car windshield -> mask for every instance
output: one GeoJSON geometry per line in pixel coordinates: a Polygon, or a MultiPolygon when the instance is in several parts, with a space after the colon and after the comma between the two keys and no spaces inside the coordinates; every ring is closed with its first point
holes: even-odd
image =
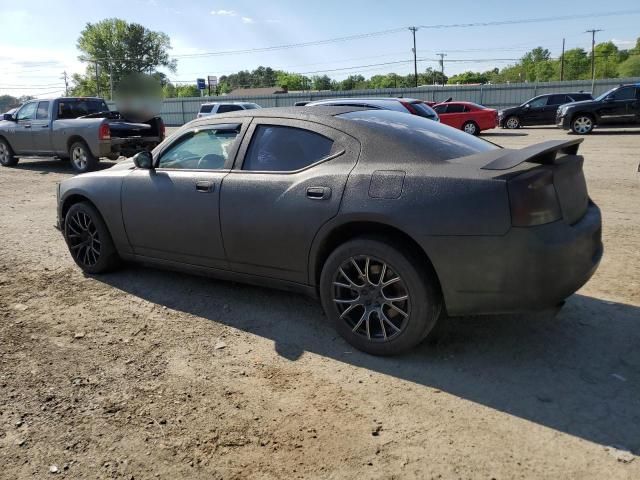
{"type": "Polygon", "coordinates": [[[599,101],[600,101],[604,100],[607,96],[614,92],[619,87],[615,87],[605,92],[599,96],[594,100],[599,101]]]}
{"type": "Polygon", "coordinates": [[[461,131],[416,115],[412,115],[388,110],[361,110],[341,114],[336,117],[345,119],[369,126],[373,129],[386,132],[393,131],[402,136],[402,144],[429,154],[430,158],[437,160],[448,160],[493,150],[501,148],[492,143],[461,131]]]}

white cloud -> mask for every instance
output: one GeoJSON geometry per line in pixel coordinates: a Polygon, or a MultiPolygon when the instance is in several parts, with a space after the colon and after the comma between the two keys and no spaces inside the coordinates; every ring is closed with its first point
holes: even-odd
{"type": "Polygon", "coordinates": [[[250,17],[242,17],[242,22],[246,24],[251,24],[255,23],[254,19],[253,19],[250,17]]]}
{"type": "Polygon", "coordinates": [[[233,17],[238,16],[236,12],[232,10],[227,10],[222,9],[218,10],[214,10],[210,12],[212,16],[213,15],[224,16],[229,16],[233,17]]]}
{"type": "Polygon", "coordinates": [[[630,40],[616,39],[614,38],[610,41],[620,48],[625,49],[634,47],[636,42],[634,40],[630,40]]]}

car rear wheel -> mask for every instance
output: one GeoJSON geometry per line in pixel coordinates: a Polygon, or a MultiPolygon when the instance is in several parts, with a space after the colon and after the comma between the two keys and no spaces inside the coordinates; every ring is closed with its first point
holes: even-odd
{"type": "Polygon", "coordinates": [[[407,351],[421,342],[435,326],[441,310],[441,301],[436,284],[420,261],[397,248],[389,240],[376,237],[359,237],[340,246],[329,256],[323,268],[320,281],[320,293],[324,310],[338,332],[355,348],[374,355],[394,355],[407,351]]]}
{"type": "Polygon", "coordinates": [[[97,166],[98,160],[91,152],[85,143],[81,141],[79,141],[72,144],[69,150],[69,155],[73,169],[78,173],[85,173],[94,170],[97,166]]]}
{"type": "Polygon", "coordinates": [[[591,133],[594,127],[594,122],[592,117],[588,115],[578,115],[572,120],[571,124],[571,128],[574,133],[579,134],[586,134],[591,133]]]}
{"type": "Polygon", "coordinates": [[[4,139],[0,139],[0,164],[7,167],[14,166],[18,163],[18,158],[16,158],[12,150],[10,145],[4,139]]]}
{"type": "Polygon", "coordinates": [[[507,129],[516,129],[520,127],[520,122],[518,117],[516,116],[511,116],[506,119],[506,120],[504,124],[507,129]]]}
{"type": "Polygon", "coordinates": [[[64,225],[64,236],[71,255],[78,266],[84,271],[91,274],[105,273],[119,266],[119,258],[107,227],[98,211],[89,202],[81,202],[72,205],[65,216],[64,225]]]}
{"type": "Polygon", "coordinates": [[[480,129],[478,125],[473,121],[468,121],[463,124],[462,129],[463,131],[472,135],[479,135],[480,131],[480,129]]]}

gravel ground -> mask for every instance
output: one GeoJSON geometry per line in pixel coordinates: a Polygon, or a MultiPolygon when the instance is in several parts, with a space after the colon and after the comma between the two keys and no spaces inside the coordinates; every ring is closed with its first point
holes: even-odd
{"type": "MultiPolygon", "coordinates": [[[[134,266],[106,276],[87,277],[76,268],[55,225],[55,183],[73,174],[68,164],[55,160],[24,160],[15,168],[0,170],[0,478],[200,478],[204,479],[363,478],[384,479],[471,478],[492,479],[536,478],[623,479],[640,478],[640,274],[640,132],[626,131],[590,134],[581,147],[590,194],[603,210],[605,255],[597,274],[558,314],[456,318],[448,322],[442,339],[401,357],[376,359],[353,350],[327,326],[319,304],[302,296],[134,266]]],[[[551,128],[488,132],[485,137],[504,146],[522,146],[552,138],[567,138],[565,133],[551,128]]]]}

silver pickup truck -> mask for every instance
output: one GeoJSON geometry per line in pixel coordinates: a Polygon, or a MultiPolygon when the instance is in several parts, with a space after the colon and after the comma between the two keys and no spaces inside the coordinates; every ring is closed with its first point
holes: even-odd
{"type": "Polygon", "coordinates": [[[12,114],[5,114],[0,122],[0,164],[4,166],[15,166],[20,156],[31,156],[58,157],[62,159],[70,159],[73,167],[79,174],[95,169],[101,157],[116,159],[121,156],[131,156],[142,150],[151,150],[164,139],[165,127],[160,117],[155,117],[143,123],[127,121],[119,112],[111,112],[103,99],[90,97],[67,97],[53,99],[28,101],[12,114]]]}

